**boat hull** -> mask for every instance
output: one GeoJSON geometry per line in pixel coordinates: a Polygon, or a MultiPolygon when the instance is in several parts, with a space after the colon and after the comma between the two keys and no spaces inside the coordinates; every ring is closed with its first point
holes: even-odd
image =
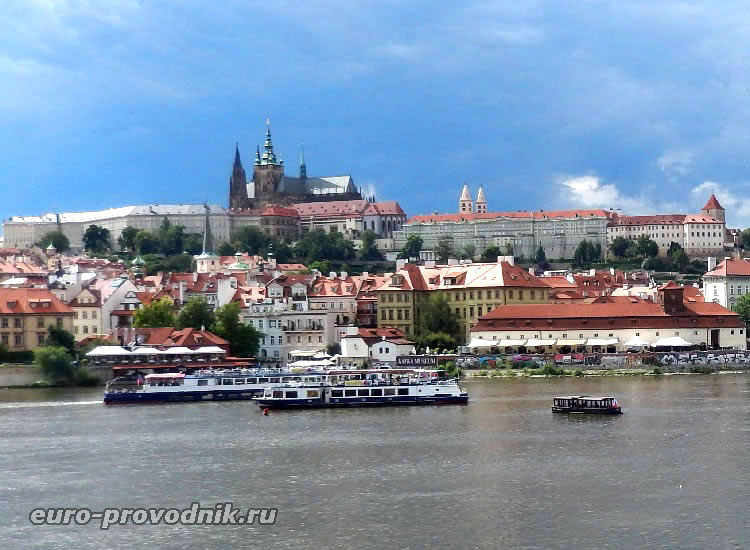
{"type": "Polygon", "coordinates": [[[555,407],[553,405],[552,410],[553,413],[570,414],[583,414],[606,415],[617,415],[622,414],[621,408],[614,408],[592,409],[567,408],[555,407]]]}
{"type": "Polygon", "coordinates": [[[375,397],[350,399],[342,398],[333,398],[326,402],[316,399],[273,399],[255,398],[260,408],[279,409],[337,408],[352,408],[390,406],[405,406],[463,404],[468,404],[468,395],[458,395],[456,396],[441,396],[427,397],[413,396],[375,397]]]}
{"type": "Polygon", "coordinates": [[[103,402],[107,405],[128,404],[176,403],[181,402],[210,401],[239,400],[251,400],[263,394],[263,388],[254,390],[250,389],[233,390],[229,389],[216,391],[154,392],[127,392],[105,393],[103,402]]]}

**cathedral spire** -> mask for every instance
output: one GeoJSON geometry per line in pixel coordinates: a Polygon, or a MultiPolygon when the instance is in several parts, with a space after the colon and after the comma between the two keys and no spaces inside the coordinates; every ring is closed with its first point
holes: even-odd
{"type": "Polygon", "coordinates": [[[473,213],[473,204],[467,183],[464,183],[461,195],[459,201],[459,213],[473,213]]]}
{"type": "Polygon", "coordinates": [[[476,213],[487,213],[487,201],[484,194],[482,186],[480,185],[476,202],[476,213]]]}
{"type": "Polygon", "coordinates": [[[213,255],[213,240],[211,232],[210,223],[210,209],[208,204],[204,203],[205,212],[204,233],[203,238],[202,255],[213,255]]]}
{"type": "Polygon", "coordinates": [[[261,158],[259,150],[259,146],[256,146],[256,153],[254,165],[260,165],[261,163],[261,158]]]}
{"type": "Polygon", "coordinates": [[[236,142],[236,149],[235,153],[234,166],[237,167],[241,167],[241,162],[239,149],[238,144],[238,142],[236,142]]]}
{"type": "Polygon", "coordinates": [[[300,179],[306,179],[307,177],[306,164],[304,152],[304,144],[301,144],[300,160],[299,169],[299,175],[300,179]]]}

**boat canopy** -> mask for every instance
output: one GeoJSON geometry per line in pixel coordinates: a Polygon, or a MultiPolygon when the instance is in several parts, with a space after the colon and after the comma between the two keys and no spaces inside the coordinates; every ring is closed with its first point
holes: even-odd
{"type": "Polygon", "coordinates": [[[330,366],[336,364],[332,361],[327,359],[323,359],[321,360],[299,360],[288,364],[289,367],[303,367],[301,368],[315,367],[330,366]]]}
{"type": "Polygon", "coordinates": [[[648,347],[652,345],[638,336],[634,336],[622,345],[626,348],[631,348],[648,347]]]}
{"type": "Polygon", "coordinates": [[[132,350],[131,355],[164,355],[165,352],[156,348],[150,347],[140,347],[132,350]]]}
{"type": "Polygon", "coordinates": [[[165,353],[171,355],[177,355],[192,354],[196,353],[195,351],[183,346],[178,346],[174,347],[171,347],[166,350],[165,353]]]}
{"type": "Polygon", "coordinates": [[[147,379],[165,379],[184,378],[186,374],[182,373],[159,373],[155,374],[148,374],[144,377],[147,379]]]}
{"type": "Polygon", "coordinates": [[[651,345],[654,347],[691,347],[693,344],[677,336],[662,338],[658,340],[651,345]]]}

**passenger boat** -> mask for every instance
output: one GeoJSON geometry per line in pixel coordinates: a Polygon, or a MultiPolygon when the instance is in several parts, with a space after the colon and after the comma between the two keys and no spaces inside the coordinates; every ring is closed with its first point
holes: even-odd
{"type": "Polygon", "coordinates": [[[600,414],[607,415],[622,414],[622,410],[615,397],[594,397],[593,396],[570,396],[554,397],[553,401],[552,412],[557,413],[592,414],[600,414]]]}
{"type": "Polygon", "coordinates": [[[443,371],[415,369],[411,370],[382,370],[330,371],[324,375],[321,383],[312,383],[305,381],[277,385],[266,388],[262,397],[255,398],[260,408],[322,408],[409,405],[468,404],[468,393],[459,387],[457,379],[445,379],[443,371]]]}
{"type": "Polygon", "coordinates": [[[265,388],[285,383],[322,383],[322,372],[286,371],[275,369],[252,369],[242,368],[228,370],[204,369],[188,374],[177,372],[142,375],[138,374],[116,378],[107,383],[104,394],[104,404],[127,404],[171,402],[251,399],[262,395],[265,388]]]}

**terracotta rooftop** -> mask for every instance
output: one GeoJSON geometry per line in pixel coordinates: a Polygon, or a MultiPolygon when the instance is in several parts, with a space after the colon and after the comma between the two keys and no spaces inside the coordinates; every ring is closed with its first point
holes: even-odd
{"type": "Polygon", "coordinates": [[[315,216],[354,217],[360,217],[363,215],[395,215],[406,216],[397,201],[390,201],[377,203],[373,203],[363,200],[350,200],[346,201],[314,202],[293,204],[293,208],[298,211],[300,216],[305,217],[315,216]]]}
{"type": "Polygon", "coordinates": [[[73,310],[66,304],[53,295],[49,290],[37,288],[0,288],[0,314],[72,314],[73,310]]]}
{"type": "Polygon", "coordinates": [[[536,220],[545,219],[576,218],[596,218],[598,217],[609,218],[613,217],[613,213],[602,209],[596,209],[592,210],[569,210],[535,211],[499,212],[477,213],[439,214],[417,215],[409,219],[407,223],[411,224],[415,223],[458,222],[484,220],[488,220],[500,218],[511,218],[532,219],[536,220]]]}
{"type": "Polygon", "coordinates": [[[702,210],[712,210],[710,209],[724,210],[724,208],[722,207],[717,199],[713,193],[712,193],[702,210]]]}
{"type": "Polygon", "coordinates": [[[743,259],[726,259],[720,263],[712,270],[703,275],[705,276],[750,276],[750,261],[743,259]]]}

